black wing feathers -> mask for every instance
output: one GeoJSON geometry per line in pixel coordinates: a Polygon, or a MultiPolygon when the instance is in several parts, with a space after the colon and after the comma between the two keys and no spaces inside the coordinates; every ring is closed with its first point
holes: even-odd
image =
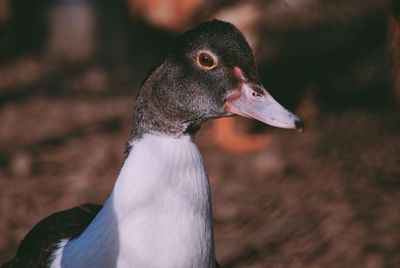
{"type": "Polygon", "coordinates": [[[91,222],[98,213],[102,207],[101,205],[89,204],[85,204],[74,208],[58,212],[55,213],[47,217],[34,226],[21,242],[14,259],[7,263],[2,265],[1,268],[32,267],[47,267],[50,259],[60,240],[65,239],[72,239],[79,236],[91,222]]]}

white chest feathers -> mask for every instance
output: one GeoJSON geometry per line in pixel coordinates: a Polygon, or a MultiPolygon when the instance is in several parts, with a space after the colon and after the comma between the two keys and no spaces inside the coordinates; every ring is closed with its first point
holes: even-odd
{"type": "Polygon", "coordinates": [[[134,267],[197,268],[214,267],[215,263],[211,204],[209,184],[202,158],[198,149],[189,136],[174,138],[146,134],[142,139],[133,143],[133,147],[121,170],[111,195],[103,208],[94,220],[79,238],[71,241],[57,251],[52,267],[134,267]]]}

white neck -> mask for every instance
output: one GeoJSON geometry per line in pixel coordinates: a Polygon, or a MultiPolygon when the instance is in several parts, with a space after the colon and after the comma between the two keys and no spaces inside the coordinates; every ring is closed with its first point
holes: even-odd
{"type": "Polygon", "coordinates": [[[176,138],[146,134],[142,139],[133,142],[133,147],[120,172],[112,193],[103,208],[89,226],[80,237],[67,243],[63,241],[60,248],[56,254],[52,267],[172,267],[214,267],[215,263],[211,203],[209,183],[200,152],[189,136],[184,136],[176,138]]]}

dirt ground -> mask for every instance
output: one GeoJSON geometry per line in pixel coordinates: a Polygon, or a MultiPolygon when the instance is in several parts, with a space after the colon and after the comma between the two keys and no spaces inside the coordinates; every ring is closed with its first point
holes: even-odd
{"type": "MultiPolygon", "coordinates": [[[[263,129],[272,143],[258,151],[244,154],[234,154],[224,151],[212,142],[212,123],[205,124],[198,135],[197,140],[205,159],[212,185],[217,257],[224,267],[400,267],[400,109],[393,105],[372,108],[362,107],[337,111],[318,111],[310,115],[299,110],[308,126],[304,134],[268,127],[263,129]]],[[[12,257],[20,241],[35,223],[53,212],[89,202],[103,203],[110,191],[123,161],[123,150],[129,134],[136,82],[126,78],[129,70],[120,70],[112,75],[101,65],[90,63],[76,67],[33,57],[20,59],[4,65],[0,69],[0,264],[12,257]]],[[[250,123],[241,121],[244,126],[250,123]]]]}

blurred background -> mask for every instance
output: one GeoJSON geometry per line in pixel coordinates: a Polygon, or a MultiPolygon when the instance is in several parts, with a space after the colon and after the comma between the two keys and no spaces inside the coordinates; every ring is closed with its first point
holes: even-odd
{"type": "Polygon", "coordinates": [[[244,119],[219,120],[205,124],[199,134],[197,140],[205,159],[212,185],[217,256],[223,267],[400,267],[400,1],[366,0],[338,1],[308,0],[182,0],[0,0],[0,263],[12,258],[19,243],[32,226],[49,214],[84,203],[102,203],[107,197],[123,162],[125,143],[129,136],[134,98],[147,72],[168,47],[175,36],[202,21],[215,18],[232,22],[243,31],[254,50],[264,85],[279,102],[302,117],[308,127],[303,134],[261,125],[244,119]]]}

